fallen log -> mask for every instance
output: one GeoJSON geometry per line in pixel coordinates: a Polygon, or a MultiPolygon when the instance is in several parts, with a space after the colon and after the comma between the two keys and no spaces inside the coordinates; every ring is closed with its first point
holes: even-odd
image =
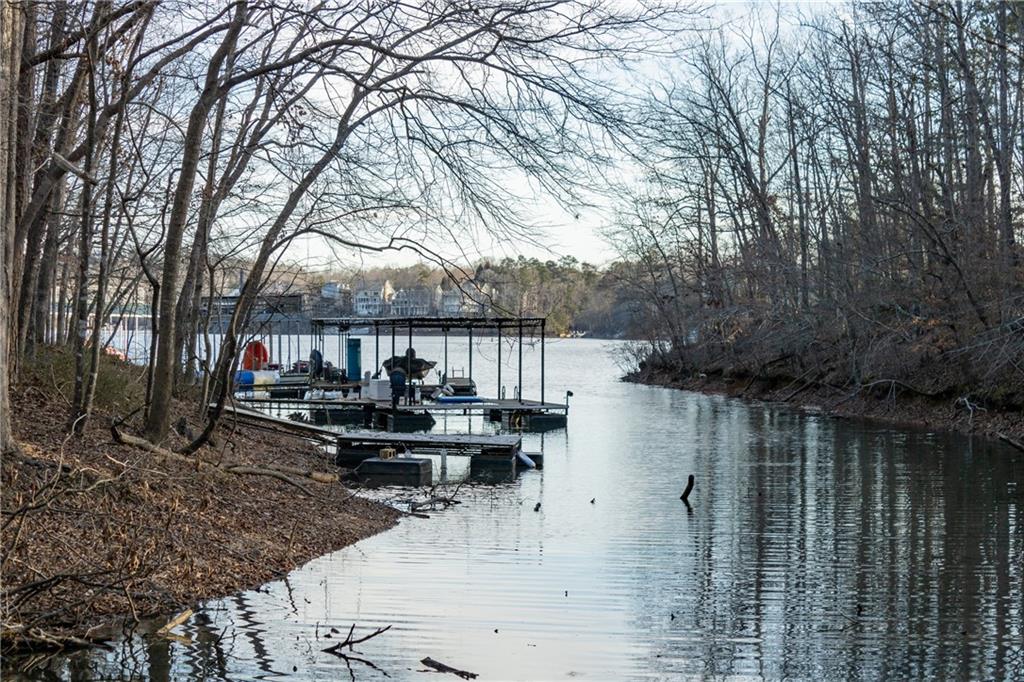
{"type": "Polygon", "coordinates": [[[240,463],[227,462],[218,464],[204,460],[197,456],[191,457],[180,454],[152,443],[145,439],[122,432],[115,423],[111,423],[111,432],[115,441],[145,450],[163,458],[191,465],[199,469],[205,466],[214,470],[237,475],[259,475],[278,479],[298,488],[308,495],[313,495],[312,491],[291,476],[297,476],[321,483],[333,483],[338,481],[337,475],[281,465],[272,465],[272,468],[257,467],[240,463]]]}
{"type": "Polygon", "coordinates": [[[86,638],[75,636],[52,633],[38,627],[28,627],[18,624],[12,625],[3,625],[0,631],[0,639],[4,644],[4,653],[44,652],[51,651],[67,651],[98,646],[110,648],[106,642],[106,638],[86,638]]]}
{"type": "Polygon", "coordinates": [[[278,471],[245,465],[230,465],[223,467],[224,471],[235,474],[256,475],[265,476],[281,480],[301,490],[308,495],[313,496],[312,491],[302,484],[281,471],[278,471]]]}
{"type": "Polygon", "coordinates": [[[267,468],[289,474],[306,478],[322,483],[334,483],[339,481],[339,475],[324,472],[283,465],[274,465],[268,465],[267,468]]]}

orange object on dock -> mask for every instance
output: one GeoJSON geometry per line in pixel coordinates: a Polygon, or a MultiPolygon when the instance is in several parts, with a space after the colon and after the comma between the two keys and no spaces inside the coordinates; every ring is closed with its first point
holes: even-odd
{"type": "Polygon", "coordinates": [[[262,370],[269,362],[270,358],[269,353],[265,345],[259,341],[252,341],[246,347],[243,357],[242,365],[245,370],[262,370]]]}

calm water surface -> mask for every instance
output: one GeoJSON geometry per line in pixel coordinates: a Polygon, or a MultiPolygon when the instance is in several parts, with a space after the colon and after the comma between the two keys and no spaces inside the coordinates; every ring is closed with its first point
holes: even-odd
{"type": "MultiPolygon", "coordinates": [[[[421,673],[418,661],[427,656],[480,675],[480,680],[593,680],[906,678],[1024,679],[1024,482],[1022,453],[980,439],[891,428],[672,390],[623,384],[617,380],[616,343],[572,339],[548,344],[548,400],[573,392],[568,429],[526,436],[526,449],[545,452],[545,471],[524,473],[514,484],[462,488],[463,504],[425,519],[407,518],[396,529],[316,560],[264,588],[209,604],[180,631],[194,642],[128,640],[114,655],[66,658],[52,673],[84,679],[137,676],[155,679],[350,679],[344,662],[321,650],[338,640],[322,637],[330,627],[362,633],[391,624],[391,631],[356,648],[383,672],[354,664],[357,680],[458,679],[421,673]],[[678,499],[689,473],[697,476],[690,513],[678,499]]],[[[496,343],[484,339],[473,356],[482,393],[494,395],[496,343]]],[[[526,397],[536,397],[538,349],[525,349],[526,397]]],[[[517,353],[505,347],[503,381],[511,394],[517,370],[517,353]]],[[[451,417],[437,429],[481,431],[486,426],[451,417]]],[[[440,338],[416,340],[420,356],[440,357],[440,338]]],[[[451,366],[464,366],[465,342],[451,341],[451,366]]],[[[364,358],[372,358],[372,339],[364,343],[364,358]]]]}

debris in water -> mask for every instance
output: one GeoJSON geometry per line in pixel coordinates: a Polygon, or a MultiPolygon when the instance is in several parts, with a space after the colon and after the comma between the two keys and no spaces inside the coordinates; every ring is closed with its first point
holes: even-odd
{"type": "Polygon", "coordinates": [[[695,479],[693,474],[688,475],[688,481],[687,485],[680,498],[684,503],[688,503],[688,498],[694,486],[695,479]]]}
{"type": "Polygon", "coordinates": [[[427,656],[419,662],[424,665],[432,669],[437,672],[444,673],[452,673],[463,679],[475,679],[479,676],[475,673],[457,669],[435,660],[427,656]]]}

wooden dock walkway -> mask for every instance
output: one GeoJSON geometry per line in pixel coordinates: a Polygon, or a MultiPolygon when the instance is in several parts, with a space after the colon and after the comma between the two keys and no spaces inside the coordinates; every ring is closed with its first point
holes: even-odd
{"type": "Polygon", "coordinates": [[[521,447],[522,437],[515,435],[434,434],[412,433],[408,434],[373,431],[356,431],[335,434],[339,445],[346,446],[366,446],[378,448],[385,447],[407,448],[411,451],[420,450],[447,450],[451,454],[469,454],[475,452],[504,450],[513,453],[521,447]]]}
{"type": "MultiPolygon", "coordinates": [[[[508,480],[516,475],[518,460],[522,459],[522,437],[518,435],[452,434],[444,433],[402,433],[375,431],[339,431],[268,415],[255,410],[229,406],[224,409],[232,417],[250,426],[276,431],[285,431],[319,442],[332,448],[335,461],[339,466],[358,469],[362,463],[372,460],[374,466],[384,471],[401,468],[411,460],[395,460],[393,468],[389,463],[393,460],[378,460],[382,449],[391,448],[414,456],[421,455],[448,456],[470,457],[470,474],[474,479],[496,482],[508,480]]],[[[533,453],[527,458],[530,467],[542,468],[543,460],[542,453],[533,453]]],[[[375,471],[375,475],[380,479],[381,471],[375,471]]],[[[419,471],[416,476],[427,475],[419,471]]],[[[396,480],[404,480],[401,474],[396,480]]]]}
{"type": "Polygon", "coordinates": [[[343,432],[265,414],[259,411],[236,407],[226,406],[224,411],[243,422],[252,423],[305,436],[343,448],[372,449],[376,451],[384,447],[393,447],[397,449],[441,451],[446,450],[452,455],[503,451],[513,454],[521,448],[522,437],[518,435],[455,434],[439,433],[397,433],[378,431],[349,431],[343,432]]]}
{"type": "Polygon", "coordinates": [[[223,410],[227,416],[244,423],[271,430],[284,431],[308,437],[321,442],[332,444],[336,443],[337,431],[298,421],[269,415],[259,411],[233,406],[226,405],[223,410]]]}

